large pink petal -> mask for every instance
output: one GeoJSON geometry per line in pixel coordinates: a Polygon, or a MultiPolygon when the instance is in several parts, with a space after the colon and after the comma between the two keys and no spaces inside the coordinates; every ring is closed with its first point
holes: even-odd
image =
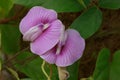
{"type": "Polygon", "coordinates": [[[32,27],[40,23],[46,24],[44,23],[50,23],[55,20],[57,19],[57,13],[55,11],[50,9],[46,9],[42,7],[37,6],[35,7],[34,7],[31,9],[30,10],[27,14],[22,20],[20,23],[20,30],[23,34],[27,31],[32,27]]]}
{"type": "Polygon", "coordinates": [[[72,29],[69,29],[65,32],[68,34],[66,42],[61,52],[57,57],[56,64],[58,66],[65,67],[63,66],[68,66],[72,64],[76,61],[82,56],[84,48],[85,48],[85,42],[83,38],[81,37],[77,31],[72,29]]]}
{"type": "Polygon", "coordinates": [[[51,64],[54,64],[56,61],[57,55],[55,54],[56,52],[55,53],[55,48],[52,49],[44,54],[40,56],[40,57],[46,61],[47,62],[51,64]]]}
{"type": "Polygon", "coordinates": [[[59,20],[54,21],[53,23],[51,23],[50,27],[45,30],[36,40],[32,42],[30,46],[31,46],[31,51],[36,54],[40,55],[43,54],[52,48],[58,43],[60,36],[61,30],[63,27],[63,25],[61,21],[59,20]]]}

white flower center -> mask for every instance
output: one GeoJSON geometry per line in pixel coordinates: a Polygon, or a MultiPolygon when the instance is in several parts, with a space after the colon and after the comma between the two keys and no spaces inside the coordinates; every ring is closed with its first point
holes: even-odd
{"type": "Polygon", "coordinates": [[[65,33],[65,27],[63,25],[63,28],[61,30],[61,34],[58,45],[57,46],[56,53],[57,55],[60,54],[62,47],[64,46],[67,39],[67,33],[65,33]]]}
{"type": "Polygon", "coordinates": [[[31,27],[23,36],[23,40],[26,41],[34,41],[43,31],[49,27],[49,24],[38,24],[38,25],[31,27]]]}

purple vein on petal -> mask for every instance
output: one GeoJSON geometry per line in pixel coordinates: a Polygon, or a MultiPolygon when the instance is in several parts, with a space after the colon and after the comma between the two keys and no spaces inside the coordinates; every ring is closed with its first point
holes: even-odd
{"type": "Polygon", "coordinates": [[[57,46],[53,48],[46,53],[40,56],[42,58],[46,61],[52,64],[57,64],[55,65],[63,67],[68,66],[72,64],[76,61],[82,56],[84,48],[85,48],[85,42],[83,38],[81,37],[77,31],[72,29],[68,29],[68,30],[64,32],[67,33],[68,36],[65,38],[67,38],[64,45],[59,54],[56,54],[56,52],[57,46]]]}
{"type": "Polygon", "coordinates": [[[71,65],[72,64],[76,61],[82,56],[84,48],[85,48],[85,42],[83,38],[81,37],[77,31],[72,29],[69,29],[65,32],[67,32],[68,36],[65,44],[63,48],[61,53],[59,53],[61,54],[57,56],[56,65],[58,66],[62,66],[62,67],[71,65]]]}
{"type": "Polygon", "coordinates": [[[55,64],[57,56],[55,53],[56,49],[55,51],[55,48],[54,48],[50,50],[44,54],[40,56],[40,57],[46,61],[51,64],[55,64]]]}
{"type": "Polygon", "coordinates": [[[64,34],[65,28],[64,24],[61,29],[61,33],[58,44],[57,43],[56,55],[60,54],[62,47],[64,44],[63,44],[65,33],[64,34]]]}
{"type": "Polygon", "coordinates": [[[61,32],[60,30],[62,27],[63,26],[61,21],[59,20],[54,20],[56,21],[52,22],[48,28],[48,29],[45,30],[35,41],[30,44],[31,48],[31,51],[36,54],[40,55],[45,53],[46,52],[51,49],[58,43],[61,32]]]}

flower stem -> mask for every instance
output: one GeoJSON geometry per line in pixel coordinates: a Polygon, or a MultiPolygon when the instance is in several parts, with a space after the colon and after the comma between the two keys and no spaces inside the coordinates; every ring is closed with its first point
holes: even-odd
{"type": "Polygon", "coordinates": [[[44,59],[43,62],[41,66],[42,70],[44,74],[47,78],[49,80],[51,80],[47,73],[46,72],[44,68],[45,64],[45,63],[44,59]]]}

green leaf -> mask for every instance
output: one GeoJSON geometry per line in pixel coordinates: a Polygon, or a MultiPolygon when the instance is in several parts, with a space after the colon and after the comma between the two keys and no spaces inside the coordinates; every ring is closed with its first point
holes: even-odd
{"type": "Polygon", "coordinates": [[[2,69],[2,62],[0,58],[0,73],[2,69]]]}
{"type": "Polygon", "coordinates": [[[78,80],[78,76],[79,66],[79,61],[77,62],[72,65],[68,67],[68,71],[70,75],[71,76],[67,79],[69,80],[78,80]]]}
{"type": "Polygon", "coordinates": [[[14,74],[14,77],[18,80],[20,80],[18,75],[16,71],[8,67],[6,68],[10,71],[13,76],[14,74]]]}
{"type": "Polygon", "coordinates": [[[17,64],[16,66],[19,71],[22,72],[32,79],[35,80],[46,80],[46,79],[41,69],[42,60],[39,58],[38,58],[34,60],[28,63],[29,64],[21,65],[17,64]]]}
{"type": "Polygon", "coordinates": [[[79,80],[94,80],[93,77],[89,76],[91,77],[86,78],[82,78],[79,80]]]}
{"type": "Polygon", "coordinates": [[[2,49],[4,52],[5,53],[12,54],[17,52],[18,50],[19,52],[20,47],[19,43],[20,45],[20,33],[18,27],[13,25],[2,25],[0,26],[1,28],[1,39],[2,49]]]}
{"type": "MultiPolygon", "coordinates": [[[[25,74],[33,80],[47,80],[47,79],[43,73],[41,67],[43,60],[39,57],[37,57],[31,60],[29,60],[31,56],[31,59],[33,55],[34,57],[33,53],[27,52],[23,52],[18,56],[16,61],[19,61],[17,62],[16,63],[15,67],[21,72],[25,74]],[[20,61],[20,60],[24,63],[19,63],[20,61]]],[[[56,66],[52,65],[52,76],[51,80],[58,80],[57,70],[56,66]]],[[[45,65],[45,69],[48,75],[49,75],[50,71],[50,67],[47,65],[45,65]]]]}
{"type": "Polygon", "coordinates": [[[94,77],[94,80],[120,80],[120,75],[119,77],[120,73],[120,61],[119,63],[120,59],[120,50],[116,51],[113,56],[113,60],[111,62],[110,59],[110,51],[108,49],[104,49],[100,51],[96,64],[96,65],[93,77],[94,77]]]}
{"type": "Polygon", "coordinates": [[[95,69],[93,77],[94,77],[94,80],[109,80],[109,67],[110,63],[109,65],[110,51],[107,49],[106,48],[102,49],[99,53],[98,58],[97,60],[95,69]]]}
{"type": "Polygon", "coordinates": [[[102,15],[101,11],[97,8],[95,7],[93,7],[87,10],[87,11],[82,14],[72,23],[71,28],[73,28],[79,31],[82,37],[86,39],[93,35],[99,28],[101,24],[102,20],[102,15]]]}
{"type": "Polygon", "coordinates": [[[0,49],[1,47],[1,28],[0,30],[0,49]]]}
{"type": "MultiPolygon", "coordinates": [[[[42,6],[47,8],[56,10],[58,12],[77,12],[83,9],[84,8],[83,5],[80,5],[77,0],[34,0],[36,1],[30,0],[15,0],[16,5],[17,4],[19,4],[29,7],[38,6],[42,6]]],[[[86,6],[87,5],[90,3],[90,0],[84,0],[86,6]]]]}
{"type": "Polygon", "coordinates": [[[23,80],[33,80],[29,78],[23,78],[25,79],[20,79],[23,80]]]}
{"type": "Polygon", "coordinates": [[[114,9],[119,9],[120,7],[120,0],[99,0],[99,5],[101,8],[114,9]]]}
{"type": "Polygon", "coordinates": [[[78,0],[79,3],[85,7],[83,8],[87,8],[84,2],[84,0],[78,0]]]}
{"type": "Polygon", "coordinates": [[[27,7],[40,6],[48,0],[33,0],[35,1],[31,0],[15,0],[14,2],[17,4],[19,4],[27,7]]]}
{"type": "MultiPolygon", "coordinates": [[[[22,61],[27,59],[29,57],[35,56],[31,53],[26,51],[24,51],[22,52],[18,55],[16,59],[18,60],[16,61],[22,61]]],[[[26,61],[24,61],[24,62],[25,62],[26,61]]]]}
{"type": "Polygon", "coordinates": [[[113,60],[111,64],[110,76],[110,80],[120,80],[120,50],[118,51],[116,51],[113,57],[113,60]]]}
{"type": "Polygon", "coordinates": [[[50,8],[56,10],[58,12],[77,12],[83,9],[84,7],[77,2],[76,0],[48,0],[45,4],[41,5],[47,8],[50,8]],[[72,6],[72,7],[71,8],[71,6],[72,6]]]}
{"type": "Polygon", "coordinates": [[[5,17],[8,13],[12,7],[13,5],[13,0],[0,0],[0,17],[5,17]]]}
{"type": "Polygon", "coordinates": [[[15,66],[19,71],[25,74],[33,80],[44,80],[47,78],[45,78],[41,69],[42,59],[38,58],[32,59],[34,60],[28,60],[30,59],[28,58],[33,56],[33,54],[29,52],[23,52],[18,56],[16,62],[17,60],[16,64],[17,63],[15,66]]]}

